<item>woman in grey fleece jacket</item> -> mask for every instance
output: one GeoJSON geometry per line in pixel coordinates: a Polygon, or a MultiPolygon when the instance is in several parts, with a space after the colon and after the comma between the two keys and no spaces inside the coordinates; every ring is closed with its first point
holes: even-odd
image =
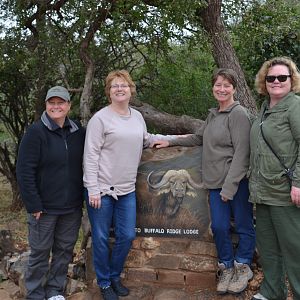
{"type": "Polygon", "coordinates": [[[188,146],[203,145],[203,153],[202,166],[204,186],[209,190],[210,200],[211,226],[218,253],[220,274],[217,289],[218,294],[231,293],[239,293],[247,287],[248,280],[252,278],[253,274],[250,268],[255,248],[255,234],[253,222],[252,204],[248,202],[249,194],[246,176],[249,164],[249,142],[250,122],[247,111],[234,99],[234,95],[237,83],[237,76],[232,69],[218,69],[212,76],[213,94],[220,105],[216,108],[212,108],[204,124],[197,133],[185,137],[177,138],[171,141],[161,141],[155,144],[157,148],[177,145],[188,146]],[[234,217],[235,229],[240,239],[235,253],[231,242],[230,223],[232,215],[234,217]]]}

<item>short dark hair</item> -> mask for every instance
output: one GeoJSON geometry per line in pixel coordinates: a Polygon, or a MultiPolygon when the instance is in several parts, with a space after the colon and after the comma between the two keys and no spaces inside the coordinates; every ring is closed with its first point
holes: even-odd
{"type": "Polygon", "coordinates": [[[214,86],[214,85],[217,80],[218,76],[221,76],[226,79],[233,85],[234,89],[236,89],[237,83],[237,75],[235,71],[231,69],[227,68],[219,68],[214,71],[212,77],[212,86],[214,86]]]}

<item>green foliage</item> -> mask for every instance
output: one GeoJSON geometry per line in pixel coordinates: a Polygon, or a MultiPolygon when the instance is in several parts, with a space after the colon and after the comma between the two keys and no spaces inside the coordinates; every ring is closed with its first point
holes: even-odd
{"type": "Polygon", "coordinates": [[[16,41],[19,37],[6,37],[6,39],[2,41],[0,49],[0,121],[2,121],[7,133],[9,133],[11,138],[16,141],[20,138],[23,132],[23,128],[24,124],[29,123],[32,119],[33,113],[33,103],[32,98],[30,101],[30,82],[29,78],[30,72],[27,63],[24,59],[25,53],[24,48],[20,47],[16,41]]]}
{"type": "MultiPolygon", "coordinates": [[[[150,1],[121,0],[112,2],[88,0],[81,1],[71,0],[64,3],[59,10],[50,9],[33,24],[38,31],[38,48],[34,35],[24,26],[41,5],[53,5],[57,1],[1,1],[1,16],[3,20],[13,20],[9,29],[1,24],[0,30],[4,32],[1,61],[6,70],[3,74],[8,74],[7,70],[11,69],[11,75],[18,79],[18,90],[23,90],[24,77],[26,90],[30,91],[27,110],[31,121],[34,111],[34,102],[42,101],[41,95],[36,93],[44,84],[45,91],[51,85],[68,83],[71,88],[82,88],[85,74],[85,67],[79,55],[80,47],[89,28],[101,12],[100,8],[109,9],[106,20],[97,24],[95,37],[88,47],[89,54],[95,63],[95,72],[92,99],[92,112],[107,104],[103,90],[103,80],[110,70],[120,68],[128,69],[133,75],[138,87],[139,98],[165,111],[175,114],[186,114],[205,119],[208,108],[215,105],[211,92],[210,78],[214,65],[210,50],[199,24],[195,19],[197,9],[207,5],[207,1],[198,0],[152,1],[152,5],[144,4],[150,1]]],[[[230,32],[234,45],[251,87],[254,76],[262,62],[274,55],[288,55],[300,64],[299,17],[299,1],[269,0],[264,1],[258,0],[230,0],[223,1],[222,16],[230,32]]],[[[73,105],[72,117],[78,118],[80,114],[79,106],[80,92],[72,94],[73,105]]]]}
{"type": "Polygon", "coordinates": [[[246,13],[253,4],[254,3],[258,1],[256,0],[242,0],[244,1],[238,0],[227,0],[222,2],[222,18],[224,22],[228,27],[236,25],[240,23],[243,15],[246,13]]]}
{"type": "Polygon", "coordinates": [[[254,80],[254,76],[257,72],[264,61],[276,56],[289,56],[295,61],[298,66],[300,65],[300,20],[299,16],[300,10],[300,3],[292,3],[292,1],[280,0],[268,0],[263,2],[258,0],[253,2],[243,17],[240,23],[232,28],[234,44],[243,68],[248,75],[250,87],[254,80]]]}
{"type": "Polygon", "coordinates": [[[5,141],[9,138],[9,136],[4,126],[5,125],[0,123],[0,144],[5,141]]]}
{"type": "Polygon", "coordinates": [[[186,45],[173,45],[171,50],[167,56],[163,57],[159,60],[154,74],[147,74],[151,79],[147,81],[145,79],[139,82],[140,88],[140,100],[147,102],[159,109],[176,115],[180,115],[184,114],[193,116],[197,118],[205,119],[209,108],[215,105],[211,92],[211,74],[214,67],[214,63],[212,58],[207,49],[195,48],[191,48],[186,45]]]}

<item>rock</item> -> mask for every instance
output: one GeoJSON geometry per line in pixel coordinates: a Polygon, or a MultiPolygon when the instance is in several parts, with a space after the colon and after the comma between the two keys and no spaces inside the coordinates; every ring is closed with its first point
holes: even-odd
{"type": "Polygon", "coordinates": [[[183,299],[189,299],[189,294],[182,290],[174,289],[159,289],[155,294],[153,300],[166,300],[183,299]]]}
{"type": "Polygon", "coordinates": [[[86,274],[85,274],[88,285],[94,280],[96,276],[95,273],[93,262],[92,245],[92,241],[90,236],[88,239],[88,240],[86,248],[85,257],[85,266],[86,274]]]}
{"type": "Polygon", "coordinates": [[[91,235],[91,226],[89,221],[88,216],[86,212],[85,211],[82,218],[82,222],[81,229],[82,227],[83,236],[81,244],[81,249],[86,249],[88,242],[88,240],[91,235]]]}
{"type": "MultiPolygon", "coordinates": [[[[20,296],[20,288],[15,284],[11,281],[9,280],[5,280],[7,281],[3,281],[0,285],[0,290],[5,290],[11,298],[15,298],[19,296],[20,296]]],[[[2,300],[1,296],[0,299],[2,300]]],[[[2,299],[4,300],[6,298],[2,299]]]]}
{"type": "Polygon", "coordinates": [[[78,280],[73,280],[75,279],[68,278],[67,281],[65,293],[69,295],[79,292],[81,292],[86,289],[86,285],[82,282],[78,280]]]}
{"type": "MultiPolygon", "coordinates": [[[[66,299],[69,300],[92,300],[97,299],[95,296],[94,298],[90,291],[86,291],[84,292],[80,292],[67,297],[66,299]]],[[[99,300],[99,297],[98,298],[99,300]]]]}
{"type": "Polygon", "coordinates": [[[153,299],[152,288],[146,285],[141,285],[143,286],[134,287],[130,287],[129,285],[130,293],[126,298],[125,296],[124,300],[130,300],[138,300],[136,299],[143,300],[151,300],[153,299]]]}
{"type": "Polygon", "coordinates": [[[141,248],[147,250],[152,250],[160,246],[160,245],[159,241],[153,239],[153,237],[149,237],[147,238],[143,238],[141,242],[141,248]]]}
{"type": "Polygon", "coordinates": [[[25,281],[25,274],[21,274],[21,276],[19,278],[18,285],[20,289],[20,296],[21,296],[25,297],[27,290],[26,292],[25,281]]]}
{"type": "Polygon", "coordinates": [[[186,239],[181,239],[181,240],[172,238],[174,239],[165,240],[161,240],[160,243],[159,252],[163,254],[174,254],[174,255],[178,253],[185,253],[191,241],[192,240],[186,239]]]}
{"type": "Polygon", "coordinates": [[[202,241],[192,241],[188,250],[188,254],[189,253],[197,255],[206,255],[210,256],[217,257],[217,253],[215,244],[213,243],[206,242],[202,241]]]}
{"type": "Polygon", "coordinates": [[[5,290],[0,289],[0,299],[3,300],[14,300],[10,297],[9,293],[5,290]]]}
{"type": "Polygon", "coordinates": [[[132,247],[130,248],[135,249],[140,249],[141,245],[141,238],[136,238],[132,243],[132,247]]]}
{"type": "Polygon", "coordinates": [[[181,263],[181,261],[183,257],[177,256],[170,254],[159,254],[148,260],[147,265],[148,267],[152,267],[153,269],[157,269],[159,268],[175,270],[178,269],[181,263]]]}
{"type": "Polygon", "coordinates": [[[217,268],[216,267],[216,260],[211,258],[201,256],[191,255],[185,255],[185,256],[182,260],[181,265],[180,263],[180,268],[183,269],[190,271],[201,272],[215,272],[217,268]]]}
{"type": "Polygon", "coordinates": [[[127,275],[126,279],[127,279],[129,283],[137,283],[139,284],[149,282],[156,282],[157,280],[157,275],[156,271],[152,268],[151,269],[145,268],[128,268],[126,273],[127,275]]]}
{"type": "Polygon", "coordinates": [[[23,274],[25,271],[27,267],[30,251],[28,251],[21,254],[16,254],[7,261],[8,269],[9,272],[15,272],[19,274],[23,274]]]}
{"type": "Polygon", "coordinates": [[[6,261],[1,261],[0,268],[0,282],[4,281],[2,280],[6,280],[8,279],[8,275],[6,269],[6,261]]]}
{"type": "Polygon", "coordinates": [[[68,270],[68,275],[69,277],[77,280],[82,280],[83,282],[86,278],[85,269],[85,262],[81,261],[79,261],[75,263],[69,265],[68,270]]]}
{"type": "Polygon", "coordinates": [[[200,291],[194,294],[192,298],[194,300],[241,300],[252,299],[248,297],[247,296],[246,298],[244,293],[242,293],[235,295],[232,294],[218,295],[215,290],[203,290],[205,291],[200,291]]]}
{"type": "Polygon", "coordinates": [[[28,251],[21,254],[15,253],[14,254],[12,257],[7,259],[6,264],[7,272],[10,279],[16,283],[20,282],[19,281],[20,276],[25,273],[26,267],[27,267],[28,259],[30,252],[28,251]]]}
{"type": "Polygon", "coordinates": [[[125,264],[126,267],[130,268],[143,267],[146,261],[145,253],[143,251],[139,250],[131,249],[127,257],[125,264]]]}
{"type": "Polygon", "coordinates": [[[2,259],[5,255],[14,253],[15,251],[14,243],[11,232],[10,230],[0,230],[0,259],[2,259]]]}

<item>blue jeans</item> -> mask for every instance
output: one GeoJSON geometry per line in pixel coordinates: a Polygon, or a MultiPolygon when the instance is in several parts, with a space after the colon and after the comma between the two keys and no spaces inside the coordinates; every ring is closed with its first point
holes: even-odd
{"type": "Polygon", "coordinates": [[[255,232],[253,222],[253,205],[248,201],[249,195],[248,184],[248,180],[245,179],[240,182],[237,192],[233,198],[233,200],[229,200],[226,202],[222,201],[220,193],[222,189],[213,189],[209,190],[210,200],[211,226],[218,254],[219,262],[225,264],[226,269],[234,266],[234,260],[240,263],[251,265],[255,248],[255,232]],[[239,238],[237,249],[234,253],[230,229],[231,225],[230,222],[232,216],[234,218],[235,230],[239,238]]]}
{"type": "Polygon", "coordinates": [[[130,193],[122,196],[118,196],[118,200],[116,200],[112,197],[107,195],[101,197],[101,206],[98,210],[90,206],[87,200],[87,206],[88,214],[91,225],[91,229],[93,248],[93,256],[94,266],[97,278],[97,283],[101,288],[109,286],[112,280],[116,281],[120,280],[120,276],[127,256],[131,248],[132,242],[135,238],[136,214],[136,196],[134,191],[130,193]],[[115,243],[110,254],[109,244],[110,228],[114,226],[115,238],[115,243]]]}

